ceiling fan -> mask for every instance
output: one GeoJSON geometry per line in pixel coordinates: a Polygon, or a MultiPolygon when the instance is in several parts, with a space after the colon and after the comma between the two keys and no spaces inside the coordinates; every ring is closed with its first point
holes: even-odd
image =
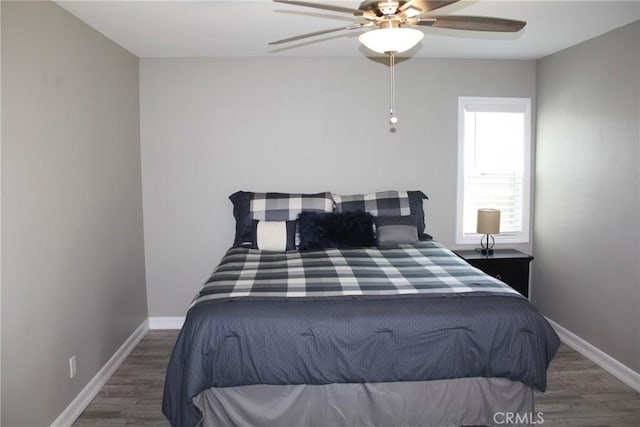
{"type": "Polygon", "coordinates": [[[425,33],[414,28],[405,28],[413,26],[422,26],[460,30],[499,32],[519,32],[527,23],[517,20],[489,17],[431,14],[436,10],[458,2],[459,0],[364,0],[357,9],[329,4],[292,0],[273,0],[274,2],[350,14],[357,20],[349,26],[317,31],[270,42],[269,45],[276,45],[339,31],[361,29],[376,28],[359,35],[360,42],[373,51],[390,55],[390,122],[393,126],[398,121],[394,113],[394,76],[395,54],[412,49],[423,37],[425,33]]]}
{"type": "Polygon", "coordinates": [[[461,1],[457,0],[434,1],[430,0],[402,0],[394,1],[366,0],[361,3],[357,9],[321,3],[291,0],[273,0],[273,2],[314,8],[350,14],[367,22],[357,22],[348,26],[313,32],[270,42],[270,46],[339,31],[376,27],[380,29],[386,29],[401,28],[406,25],[415,26],[423,26],[461,30],[500,32],[516,32],[520,30],[527,24],[523,21],[489,17],[450,15],[431,15],[432,11],[461,1]]]}

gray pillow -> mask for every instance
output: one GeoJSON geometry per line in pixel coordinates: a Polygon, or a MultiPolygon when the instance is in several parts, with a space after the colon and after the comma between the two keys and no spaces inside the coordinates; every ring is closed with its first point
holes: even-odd
{"type": "Polygon", "coordinates": [[[384,225],[377,227],[377,242],[378,246],[395,246],[401,244],[416,244],[418,241],[417,227],[413,225],[391,224],[389,225],[384,225]]]}

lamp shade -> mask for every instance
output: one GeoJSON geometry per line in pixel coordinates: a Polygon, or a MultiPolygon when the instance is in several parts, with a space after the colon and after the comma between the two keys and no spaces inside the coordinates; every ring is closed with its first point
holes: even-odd
{"type": "Polygon", "coordinates": [[[379,53],[385,53],[394,52],[396,53],[405,51],[415,46],[425,35],[419,30],[407,28],[384,28],[370,31],[364,33],[359,36],[359,41],[369,49],[379,53]]]}
{"type": "Polygon", "coordinates": [[[486,235],[491,234],[499,234],[500,230],[500,210],[494,209],[483,208],[477,210],[477,233],[486,235]]]}

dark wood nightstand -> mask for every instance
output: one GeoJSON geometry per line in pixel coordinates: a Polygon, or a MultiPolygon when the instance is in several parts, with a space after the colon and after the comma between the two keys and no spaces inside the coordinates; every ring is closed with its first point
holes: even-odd
{"type": "Polygon", "coordinates": [[[529,264],[534,258],[529,255],[514,249],[495,249],[492,255],[484,255],[474,250],[457,250],[453,252],[475,267],[494,277],[504,282],[523,295],[528,298],[529,278],[529,264]]]}

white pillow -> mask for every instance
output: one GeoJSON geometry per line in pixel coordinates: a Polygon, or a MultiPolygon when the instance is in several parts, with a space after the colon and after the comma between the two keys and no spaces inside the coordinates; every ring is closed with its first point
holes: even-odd
{"type": "Polygon", "coordinates": [[[256,230],[257,249],[268,251],[287,251],[287,232],[286,221],[259,221],[256,230]]]}

